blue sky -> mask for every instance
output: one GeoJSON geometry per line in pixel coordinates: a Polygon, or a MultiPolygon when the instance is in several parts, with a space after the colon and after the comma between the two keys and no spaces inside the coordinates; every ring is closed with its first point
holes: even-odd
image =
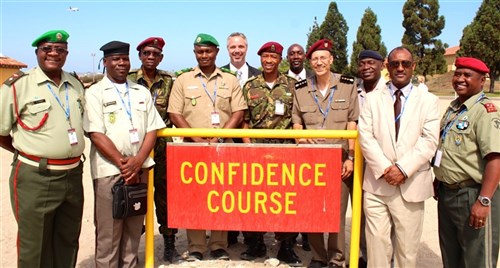
{"type": "MultiPolygon", "coordinates": [[[[64,70],[82,73],[97,70],[97,64],[102,55],[98,48],[109,41],[118,40],[130,43],[132,68],[140,66],[135,47],[141,41],[150,36],[162,36],[166,42],[164,50],[165,57],[160,65],[161,69],[172,71],[196,65],[192,44],[197,34],[201,32],[211,34],[219,41],[221,48],[217,58],[217,65],[222,66],[229,62],[226,46],[226,38],[233,31],[245,32],[249,40],[248,62],[256,67],[260,66],[259,57],[255,54],[261,45],[269,41],[277,41],[286,48],[293,43],[306,44],[308,32],[316,16],[319,24],[324,20],[330,1],[281,1],[277,0],[217,1],[173,1],[169,0],[143,1],[112,0],[104,1],[78,1],[0,0],[0,51],[3,55],[14,58],[26,64],[31,68],[37,65],[32,41],[44,32],[54,29],[64,29],[70,34],[69,43],[69,54],[64,70]],[[68,11],[69,6],[78,7],[79,11],[74,12],[68,11]],[[93,61],[92,52],[96,55],[93,61]]],[[[387,1],[373,0],[369,1],[343,0],[337,2],[338,8],[346,20],[349,27],[348,38],[349,54],[366,7],[370,7],[377,16],[378,23],[382,30],[383,41],[389,50],[401,44],[401,40],[404,30],[402,26],[402,9],[404,1],[387,1]]],[[[451,46],[458,45],[464,27],[472,21],[482,1],[478,0],[468,1],[440,1],[440,15],[445,16],[446,24],[439,38],[451,46]]]]}

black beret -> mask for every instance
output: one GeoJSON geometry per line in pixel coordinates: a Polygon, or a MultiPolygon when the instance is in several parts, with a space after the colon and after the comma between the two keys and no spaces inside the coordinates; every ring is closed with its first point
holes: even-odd
{"type": "Polygon", "coordinates": [[[372,50],[364,50],[360,52],[358,57],[358,61],[366,58],[370,58],[378,60],[383,61],[383,57],[377,52],[372,50]]]}
{"type": "Polygon", "coordinates": [[[100,48],[101,52],[102,50],[105,58],[106,57],[112,55],[124,55],[122,54],[128,55],[129,53],[130,44],[119,41],[112,41],[107,43],[100,48]]]}

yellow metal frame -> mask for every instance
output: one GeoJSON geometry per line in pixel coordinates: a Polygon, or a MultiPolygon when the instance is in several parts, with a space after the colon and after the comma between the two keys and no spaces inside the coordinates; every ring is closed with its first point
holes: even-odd
{"type": "MultiPolygon", "coordinates": [[[[353,193],[350,250],[350,267],[358,267],[361,214],[362,176],[363,159],[358,139],[358,132],[353,130],[269,130],[247,129],[216,129],[194,128],[165,128],[157,132],[158,137],[203,137],[242,138],[246,137],[253,138],[324,138],[347,139],[355,139],[354,162],[353,193]]],[[[150,268],[154,267],[154,208],[153,185],[154,172],[152,168],[149,173],[148,186],[148,202],[146,218],[145,267],[150,268]]]]}

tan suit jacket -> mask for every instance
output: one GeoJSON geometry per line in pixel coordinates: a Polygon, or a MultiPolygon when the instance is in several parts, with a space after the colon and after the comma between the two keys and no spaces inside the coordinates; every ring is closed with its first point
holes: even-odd
{"type": "Polygon", "coordinates": [[[359,130],[361,147],[367,166],[364,176],[363,190],[378,195],[391,196],[400,191],[404,199],[409,202],[421,202],[432,196],[433,192],[432,185],[432,175],[430,161],[436,152],[439,133],[439,115],[438,98],[432,94],[413,87],[407,99],[400,124],[399,137],[397,143],[395,137],[395,125],[392,93],[388,86],[380,90],[373,91],[368,94],[359,119],[359,130]],[[408,176],[405,182],[398,187],[390,185],[381,177],[385,169],[395,163],[398,164],[408,176]]]}

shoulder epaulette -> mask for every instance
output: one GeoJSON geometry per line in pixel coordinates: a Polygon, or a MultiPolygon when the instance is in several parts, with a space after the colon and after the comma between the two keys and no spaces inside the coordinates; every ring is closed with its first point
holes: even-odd
{"type": "Polygon", "coordinates": [[[141,69],[133,69],[131,70],[130,70],[128,74],[130,74],[139,73],[137,72],[141,69]]]}
{"type": "Polygon", "coordinates": [[[158,70],[158,73],[163,76],[171,76],[171,74],[166,71],[162,70],[158,70]]]}
{"type": "Polygon", "coordinates": [[[486,102],[488,103],[483,103],[483,105],[485,108],[487,112],[487,113],[496,112],[497,110],[496,106],[491,102],[486,102]]]}
{"type": "Polygon", "coordinates": [[[10,86],[21,77],[27,74],[23,73],[25,72],[19,71],[13,74],[13,75],[4,81],[4,84],[8,86],[10,86]]]}
{"type": "Polygon", "coordinates": [[[189,72],[193,70],[193,68],[186,68],[175,72],[175,74],[177,77],[183,74],[184,73],[189,72]]]}
{"type": "Polygon", "coordinates": [[[355,80],[355,78],[351,76],[343,75],[341,75],[340,80],[341,83],[350,84],[354,84],[355,80]]]}
{"type": "Polygon", "coordinates": [[[236,76],[236,72],[229,70],[231,69],[221,67],[220,70],[223,72],[232,74],[236,76]]]}
{"type": "Polygon", "coordinates": [[[79,82],[84,89],[85,87],[85,86],[83,82],[80,78],[75,71],[71,72],[70,75],[74,77],[79,82]]]}
{"type": "Polygon", "coordinates": [[[295,78],[296,77],[291,76],[287,73],[285,74],[284,74],[287,78],[291,78],[296,81],[300,81],[295,78]]]}
{"type": "Polygon", "coordinates": [[[295,83],[295,89],[297,90],[303,87],[307,86],[308,82],[307,83],[307,79],[306,79],[299,81],[295,83]]]}

